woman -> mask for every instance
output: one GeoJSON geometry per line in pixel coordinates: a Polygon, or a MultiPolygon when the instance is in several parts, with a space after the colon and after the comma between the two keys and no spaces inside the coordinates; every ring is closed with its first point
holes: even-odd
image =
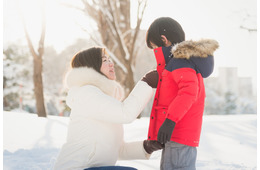
{"type": "Polygon", "coordinates": [[[142,141],[127,143],[123,141],[123,124],[132,122],[141,112],[151,98],[153,93],[152,87],[156,87],[158,75],[157,72],[151,72],[145,75],[141,82],[140,80],[133,90],[125,100],[121,102],[124,93],[120,85],[115,81],[116,77],[113,63],[110,59],[105,48],[94,47],[87,50],[77,53],[73,58],[71,62],[72,69],[67,73],[65,80],[69,90],[66,102],[71,109],[70,121],[68,129],[67,141],[63,146],[57,159],[54,169],[61,170],[70,169],[74,170],[95,167],[114,166],[118,159],[148,159],[152,152],[162,148],[164,146],[156,141],[142,141]]]}

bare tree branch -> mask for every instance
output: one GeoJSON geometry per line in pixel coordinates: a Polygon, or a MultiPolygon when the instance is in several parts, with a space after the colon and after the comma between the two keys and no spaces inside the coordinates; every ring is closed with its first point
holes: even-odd
{"type": "Polygon", "coordinates": [[[244,29],[250,32],[257,32],[257,29],[255,28],[249,28],[241,25],[240,28],[243,29],[244,29]]]}
{"type": "Polygon", "coordinates": [[[131,60],[130,58],[130,63],[131,63],[135,60],[136,56],[137,55],[133,55],[134,53],[135,45],[137,38],[140,28],[141,23],[143,18],[144,12],[146,8],[147,4],[147,0],[143,0],[141,1],[139,0],[138,3],[137,21],[137,22],[136,26],[135,31],[132,42],[132,47],[130,51],[130,56],[132,56],[131,60]],[[142,3],[144,3],[143,9],[142,10],[140,14],[140,8],[142,3]],[[138,15],[141,14],[140,16],[138,15]]]}
{"type": "Polygon", "coordinates": [[[46,26],[45,11],[45,6],[44,1],[41,2],[44,3],[40,6],[42,6],[42,26],[41,37],[39,41],[39,46],[38,48],[39,56],[43,56],[44,50],[44,42],[45,38],[46,26]]]}
{"type": "Polygon", "coordinates": [[[107,48],[108,52],[113,60],[115,61],[115,67],[119,68],[116,74],[119,79],[119,82],[125,86],[126,94],[134,87],[134,75],[133,77],[134,63],[138,50],[136,47],[136,42],[138,38],[138,35],[143,17],[143,15],[147,5],[147,0],[138,0],[137,23],[135,28],[131,30],[130,9],[130,0],[82,0],[84,7],[84,14],[89,16],[96,21],[101,38],[101,42],[86,30],[87,28],[85,30],[89,35],[92,40],[97,44],[101,45],[107,48]]]}
{"type": "Polygon", "coordinates": [[[28,46],[30,51],[33,56],[38,56],[38,55],[34,49],[33,45],[28,32],[26,26],[24,19],[22,19],[23,21],[23,25],[26,38],[28,46]]]}
{"type": "Polygon", "coordinates": [[[123,41],[121,36],[122,34],[118,25],[118,24],[114,10],[109,0],[108,3],[112,16],[113,20],[113,23],[112,23],[117,36],[116,38],[118,42],[120,49],[120,50],[122,54],[122,55],[126,56],[123,58],[127,60],[129,59],[129,55],[128,50],[124,44],[124,41],[123,41]]]}
{"type": "Polygon", "coordinates": [[[107,48],[106,49],[106,50],[115,63],[125,72],[123,73],[127,73],[127,69],[125,68],[124,64],[121,63],[110,49],[108,49],[106,45],[102,43],[95,38],[93,36],[89,31],[82,27],[81,28],[82,30],[88,33],[90,37],[92,40],[93,41],[99,46],[107,48]]]}

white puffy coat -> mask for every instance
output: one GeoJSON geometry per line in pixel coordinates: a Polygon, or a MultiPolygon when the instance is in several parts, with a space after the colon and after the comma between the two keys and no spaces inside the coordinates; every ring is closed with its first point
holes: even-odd
{"type": "Polygon", "coordinates": [[[66,75],[66,82],[69,89],[68,95],[66,100],[67,104],[71,109],[70,121],[68,129],[67,141],[62,147],[54,167],[55,170],[81,170],[88,167],[109,166],[113,166],[118,159],[148,159],[150,155],[146,153],[143,147],[143,141],[125,143],[123,139],[123,124],[133,122],[152,97],[153,92],[152,88],[142,81],[139,81],[127,98],[123,102],[119,101],[123,98],[123,91],[120,85],[115,81],[107,79],[107,78],[94,70],[86,67],[74,68],[66,75]]]}

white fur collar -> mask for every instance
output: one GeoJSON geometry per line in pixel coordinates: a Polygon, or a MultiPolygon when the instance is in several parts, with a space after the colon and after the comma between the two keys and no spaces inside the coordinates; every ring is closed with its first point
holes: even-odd
{"type": "Polygon", "coordinates": [[[113,80],[111,80],[107,78],[93,69],[91,68],[85,67],[81,67],[79,68],[74,68],[69,71],[66,75],[65,79],[65,83],[67,87],[67,88],[78,87],[86,85],[92,85],[97,87],[101,90],[106,94],[115,98],[119,100],[122,100],[124,97],[124,93],[123,89],[120,84],[113,80]]]}
{"type": "Polygon", "coordinates": [[[202,39],[198,41],[191,41],[193,40],[185,41],[184,41],[178,44],[174,45],[171,51],[174,57],[177,58],[184,58],[188,59],[192,56],[197,57],[203,57],[205,58],[209,56],[207,55],[213,55],[214,52],[219,46],[218,42],[214,40],[208,39],[202,39]]]}

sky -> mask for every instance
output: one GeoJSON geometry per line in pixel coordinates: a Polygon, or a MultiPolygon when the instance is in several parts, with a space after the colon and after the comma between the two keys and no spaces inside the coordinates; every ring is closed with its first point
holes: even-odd
{"type": "MultiPolygon", "coordinates": [[[[160,0],[159,3],[155,0],[148,0],[148,4],[146,9],[141,27],[143,29],[147,29],[154,19],[164,16],[168,16],[173,18],[181,24],[186,34],[186,40],[196,40],[204,38],[216,39],[219,43],[220,47],[215,53],[215,68],[222,67],[238,67],[238,73],[240,76],[253,77],[256,84],[256,58],[257,52],[256,48],[257,36],[256,32],[251,32],[240,28],[240,25],[256,29],[257,4],[257,0],[184,0],[180,1],[174,0],[160,0]]],[[[81,6],[80,0],[45,0],[46,12],[46,45],[52,45],[59,52],[71,44],[78,38],[88,38],[88,34],[79,27],[95,29],[95,25],[92,21],[77,10],[70,9],[60,4],[71,3],[76,6],[81,6]]],[[[3,39],[4,47],[13,42],[19,42],[24,43],[25,41],[23,29],[21,21],[21,14],[23,14],[32,39],[35,44],[38,43],[40,32],[40,0],[3,0],[3,17],[3,39]]],[[[132,23],[135,23],[135,19],[136,1],[133,1],[131,10],[132,14],[132,23]]],[[[215,69],[213,75],[217,75],[219,69],[215,69]]]]}

